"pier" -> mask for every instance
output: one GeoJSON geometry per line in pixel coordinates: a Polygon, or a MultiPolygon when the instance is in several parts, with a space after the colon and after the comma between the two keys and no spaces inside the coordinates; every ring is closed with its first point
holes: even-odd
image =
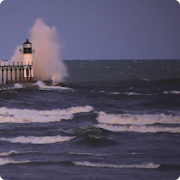
{"type": "Polygon", "coordinates": [[[33,58],[32,54],[36,53],[35,52],[35,50],[32,50],[32,43],[27,39],[25,43],[23,45],[23,49],[18,50],[20,51],[20,52],[23,56],[23,61],[21,62],[4,61],[0,61],[0,90],[3,90],[10,89],[15,86],[14,85],[14,84],[19,83],[23,84],[24,83],[32,83],[32,80],[34,76],[33,73],[33,58]]]}
{"type": "Polygon", "coordinates": [[[15,63],[14,62],[10,62],[6,61],[8,62],[0,62],[0,89],[2,90],[11,88],[16,83],[28,83],[32,82],[32,73],[33,65],[32,63],[28,63],[28,65],[24,65],[23,62],[19,62],[15,63]]]}

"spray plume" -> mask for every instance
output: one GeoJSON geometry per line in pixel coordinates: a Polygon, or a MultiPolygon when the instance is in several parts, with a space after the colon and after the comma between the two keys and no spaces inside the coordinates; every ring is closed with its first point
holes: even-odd
{"type": "MultiPolygon", "coordinates": [[[[53,26],[52,28],[46,25],[43,20],[39,18],[35,22],[34,26],[30,29],[30,41],[32,42],[33,48],[34,50],[35,48],[35,53],[33,56],[33,60],[34,78],[37,80],[51,80],[54,82],[58,82],[62,80],[63,80],[63,78],[67,76],[67,70],[64,64],[60,59],[60,52],[61,48],[58,42],[59,37],[56,28],[53,26]]],[[[10,60],[12,62],[21,62],[23,61],[23,57],[19,52],[20,46],[18,46],[15,51],[14,55],[13,56],[10,60]]]]}

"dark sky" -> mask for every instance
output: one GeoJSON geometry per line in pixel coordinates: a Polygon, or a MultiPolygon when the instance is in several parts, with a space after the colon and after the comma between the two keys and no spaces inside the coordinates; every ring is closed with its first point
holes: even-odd
{"type": "Polygon", "coordinates": [[[29,29],[33,26],[36,19],[41,17],[47,25],[56,27],[60,37],[60,41],[63,46],[62,59],[180,59],[180,6],[176,0],[4,0],[0,6],[0,59],[8,59],[12,56],[17,45],[21,45],[25,41],[29,34],[29,29]]]}

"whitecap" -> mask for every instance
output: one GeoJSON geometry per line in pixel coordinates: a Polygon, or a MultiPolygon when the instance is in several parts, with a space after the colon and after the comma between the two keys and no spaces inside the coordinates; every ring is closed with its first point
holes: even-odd
{"type": "Polygon", "coordinates": [[[159,164],[155,164],[151,162],[150,163],[134,164],[122,164],[118,165],[114,164],[109,164],[93,163],[85,161],[83,162],[75,162],[73,163],[77,166],[95,167],[96,168],[135,168],[150,169],[155,169],[159,167],[161,166],[159,164]]]}
{"type": "Polygon", "coordinates": [[[3,107],[4,108],[0,108],[0,123],[36,123],[34,122],[40,123],[55,122],[63,120],[68,120],[73,119],[74,115],[78,113],[84,113],[88,112],[93,111],[93,107],[87,105],[87,106],[72,107],[67,109],[48,110],[38,110],[20,109],[10,109],[3,107]]]}
{"type": "Polygon", "coordinates": [[[121,94],[119,92],[110,92],[110,94],[114,95],[121,94]]]}
{"type": "Polygon", "coordinates": [[[144,94],[133,92],[119,93],[121,92],[110,92],[109,94],[115,95],[119,94],[131,96],[150,96],[150,94],[144,94]]]}
{"type": "Polygon", "coordinates": [[[20,154],[16,151],[12,150],[8,152],[4,152],[0,153],[0,157],[9,156],[15,154],[20,154]]]}
{"type": "Polygon", "coordinates": [[[74,90],[72,89],[67,87],[55,86],[49,86],[45,85],[42,81],[39,81],[33,84],[34,85],[38,86],[40,90],[74,90]]]}
{"type": "Polygon", "coordinates": [[[28,163],[31,162],[27,160],[25,161],[16,161],[12,159],[4,158],[0,158],[0,165],[13,164],[21,164],[28,163]]]}
{"type": "Polygon", "coordinates": [[[100,91],[100,93],[104,93],[106,91],[100,91]]]}
{"type": "Polygon", "coordinates": [[[75,138],[76,137],[65,137],[61,136],[57,135],[59,136],[52,136],[38,137],[30,136],[28,137],[22,136],[14,138],[0,138],[1,141],[6,141],[14,143],[30,144],[50,144],[54,143],[63,142],[69,141],[75,138]]]}
{"type": "Polygon", "coordinates": [[[104,112],[99,112],[98,114],[97,121],[100,123],[112,124],[125,125],[150,125],[158,123],[161,124],[180,124],[180,116],[176,116],[160,114],[155,115],[151,114],[136,115],[126,114],[107,114],[104,112]]]}
{"type": "Polygon", "coordinates": [[[137,95],[135,96],[151,96],[151,94],[144,94],[133,92],[132,92],[123,93],[126,95],[131,96],[137,95]]]}
{"type": "Polygon", "coordinates": [[[114,154],[100,154],[86,153],[81,153],[69,152],[68,154],[72,155],[76,155],[89,156],[112,156],[114,154]]]}
{"type": "Polygon", "coordinates": [[[167,94],[176,94],[174,95],[180,94],[180,91],[174,91],[176,90],[172,91],[165,91],[162,93],[167,94]]]}
{"type": "Polygon", "coordinates": [[[147,133],[161,133],[159,132],[164,133],[180,133],[180,127],[168,127],[152,126],[133,126],[135,125],[127,126],[121,126],[113,125],[103,124],[99,124],[94,127],[100,128],[113,132],[130,132],[147,133]]]}

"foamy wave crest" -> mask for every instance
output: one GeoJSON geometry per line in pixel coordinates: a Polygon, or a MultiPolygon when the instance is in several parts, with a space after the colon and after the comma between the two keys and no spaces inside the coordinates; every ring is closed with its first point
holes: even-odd
{"type": "Polygon", "coordinates": [[[162,93],[167,94],[177,94],[175,95],[180,94],[180,91],[166,91],[162,93]]]}
{"type": "Polygon", "coordinates": [[[4,158],[0,158],[0,165],[13,164],[21,164],[28,163],[31,161],[26,160],[28,161],[17,161],[10,159],[4,158]]]}
{"type": "Polygon", "coordinates": [[[111,92],[108,94],[117,95],[118,94],[132,96],[150,96],[150,94],[142,94],[134,92],[121,93],[119,92],[111,92]]]}
{"type": "Polygon", "coordinates": [[[134,96],[132,95],[141,96],[150,96],[150,94],[142,94],[133,92],[129,92],[127,93],[123,93],[129,96],[134,96]]]}
{"type": "Polygon", "coordinates": [[[151,162],[151,163],[136,164],[132,164],[128,165],[124,164],[118,165],[108,164],[92,163],[86,161],[84,162],[74,162],[75,165],[80,166],[92,167],[103,168],[136,168],[151,169],[155,169],[159,167],[161,166],[159,164],[155,164],[151,162]]]}
{"type": "Polygon", "coordinates": [[[36,85],[40,88],[38,89],[45,90],[73,90],[71,88],[58,86],[49,86],[45,85],[42,81],[39,81],[35,83],[32,85],[36,85]]]}
{"type": "Polygon", "coordinates": [[[116,95],[120,94],[120,92],[111,92],[108,94],[116,95]]]}
{"type": "Polygon", "coordinates": [[[23,85],[18,83],[15,83],[14,85],[14,89],[18,89],[23,88],[23,85]]]}
{"type": "Polygon", "coordinates": [[[104,112],[99,112],[98,114],[97,121],[100,123],[112,124],[125,125],[149,125],[158,123],[161,124],[180,124],[180,116],[173,116],[169,115],[169,116],[163,114],[157,115],[150,115],[146,114],[142,115],[138,115],[122,114],[107,114],[104,112]]]}
{"type": "Polygon", "coordinates": [[[32,136],[26,137],[22,136],[14,138],[0,138],[1,141],[6,141],[14,143],[30,144],[50,144],[54,143],[63,142],[69,141],[75,138],[76,137],[65,137],[61,136],[57,135],[59,136],[53,136],[37,137],[32,136]]]}
{"type": "Polygon", "coordinates": [[[4,152],[0,153],[0,157],[9,156],[15,154],[20,154],[16,151],[13,150],[9,152],[4,152]]]}
{"type": "Polygon", "coordinates": [[[80,155],[85,156],[112,156],[114,154],[99,154],[85,153],[78,153],[70,152],[67,154],[74,155],[78,155],[82,156],[80,155]]]}
{"type": "Polygon", "coordinates": [[[74,116],[74,114],[80,113],[84,113],[88,112],[93,111],[93,107],[89,106],[85,106],[81,107],[73,107],[66,109],[59,110],[61,109],[55,110],[46,110],[42,111],[25,109],[10,109],[3,107],[5,108],[0,108],[0,123],[32,123],[36,122],[40,123],[55,122],[63,120],[69,120],[73,118],[74,116]]]}
{"type": "Polygon", "coordinates": [[[101,128],[109,131],[116,132],[130,132],[147,133],[156,133],[160,132],[167,133],[180,133],[180,127],[174,127],[176,128],[171,127],[167,127],[153,126],[133,126],[135,125],[127,126],[120,126],[104,124],[100,124],[96,125],[97,128],[101,128]]]}

